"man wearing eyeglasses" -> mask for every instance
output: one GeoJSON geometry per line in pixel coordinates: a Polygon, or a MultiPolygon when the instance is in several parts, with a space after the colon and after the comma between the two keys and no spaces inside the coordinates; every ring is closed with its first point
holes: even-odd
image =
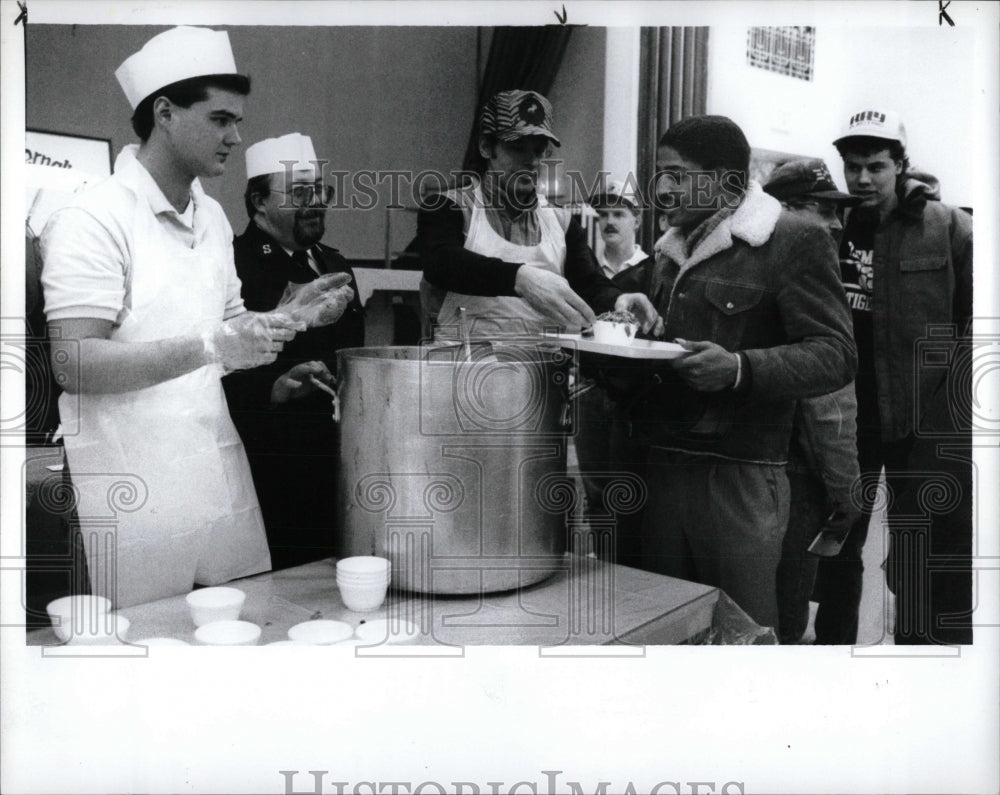
{"type": "Polygon", "coordinates": [[[316,383],[333,384],[337,349],[364,345],[364,318],[352,270],[340,252],[320,242],[325,232],[325,217],[333,189],[323,183],[323,161],[317,160],[311,139],[297,132],[255,143],[245,152],[248,176],[244,202],[250,221],[244,233],[234,239],[236,270],[242,282],[242,296],[247,307],[275,309],[294,289],[328,274],[342,274],[346,284],[336,289],[335,299],[342,314],[335,322],[300,332],[271,365],[227,377],[224,381],[230,411],[246,447],[264,519],[274,569],[279,569],[332,555],[334,542],[331,530],[333,484],[338,458],[330,398],[316,383]]]}

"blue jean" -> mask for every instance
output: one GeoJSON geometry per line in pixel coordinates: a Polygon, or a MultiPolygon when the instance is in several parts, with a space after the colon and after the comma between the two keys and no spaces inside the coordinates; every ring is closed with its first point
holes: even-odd
{"type": "MultiPolygon", "coordinates": [[[[815,597],[819,604],[815,625],[817,644],[848,645],[856,643],[857,637],[864,568],[862,554],[877,493],[873,485],[884,467],[888,489],[891,494],[900,494],[906,488],[906,469],[913,440],[911,436],[899,441],[883,442],[878,428],[866,428],[859,424],[858,449],[862,488],[855,490],[860,499],[861,515],[851,528],[840,552],[835,558],[823,558],[819,563],[815,592],[815,597]]],[[[891,500],[887,511],[889,526],[893,525],[898,512],[898,503],[891,500]]]]}
{"type": "Polygon", "coordinates": [[[788,527],[782,545],[781,560],[777,568],[778,632],[780,644],[796,644],[802,637],[808,625],[809,604],[815,583],[819,558],[806,550],[823,525],[827,515],[826,491],[821,480],[810,473],[789,470],[790,501],[788,527]]]}

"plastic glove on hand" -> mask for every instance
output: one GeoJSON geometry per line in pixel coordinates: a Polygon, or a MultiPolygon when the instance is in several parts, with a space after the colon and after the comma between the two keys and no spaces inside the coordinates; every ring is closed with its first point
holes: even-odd
{"type": "Polygon", "coordinates": [[[515,293],[538,312],[559,325],[573,329],[592,326],[595,318],[594,312],[578,294],[574,292],[565,278],[555,273],[542,268],[526,265],[522,265],[517,272],[515,283],[515,293]]]}
{"type": "Polygon", "coordinates": [[[303,325],[284,314],[274,312],[268,313],[245,312],[203,333],[202,338],[205,345],[206,363],[218,363],[225,373],[257,367],[274,361],[286,342],[294,338],[296,331],[303,330],[303,325]]]}
{"type": "Polygon", "coordinates": [[[288,315],[310,327],[332,323],[340,316],[353,296],[353,292],[348,286],[351,277],[345,273],[334,273],[321,276],[314,280],[303,284],[289,283],[275,310],[288,315]],[[331,319],[332,311],[343,300],[343,305],[339,314],[331,319]],[[336,299],[331,299],[331,295],[338,295],[336,299]]]}
{"type": "Polygon", "coordinates": [[[317,390],[312,378],[331,387],[336,381],[324,362],[318,361],[310,361],[298,364],[278,378],[272,386],[271,403],[278,404],[301,398],[317,390]]]}
{"type": "Polygon", "coordinates": [[[329,325],[340,319],[354,296],[354,291],[349,287],[343,286],[326,293],[307,307],[306,311],[299,315],[309,328],[329,325]]]}

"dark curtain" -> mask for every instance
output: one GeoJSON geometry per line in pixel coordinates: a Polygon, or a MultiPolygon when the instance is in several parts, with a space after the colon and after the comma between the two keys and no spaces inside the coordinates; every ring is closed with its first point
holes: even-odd
{"type": "MultiPolygon", "coordinates": [[[[659,138],[673,122],[692,115],[703,115],[706,111],[708,27],[662,27],[641,29],[637,182],[644,188],[650,187],[655,171],[656,146],[659,138]]],[[[643,249],[650,251],[660,234],[656,226],[655,213],[649,212],[644,215],[641,233],[643,249]]]]}
{"type": "Polygon", "coordinates": [[[463,170],[481,171],[483,164],[478,151],[478,114],[484,103],[496,92],[513,89],[534,90],[548,97],[563,58],[572,28],[568,26],[538,26],[534,27],[495,27],[479,91],[474,119],[463,164],[463,170]]]}

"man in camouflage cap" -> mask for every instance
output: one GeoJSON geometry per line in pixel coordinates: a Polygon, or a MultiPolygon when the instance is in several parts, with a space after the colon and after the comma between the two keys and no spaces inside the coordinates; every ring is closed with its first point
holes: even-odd
{"type": "Polygon", "coordinates": [[[504,333],[532,333],[556,326],[575,332],[592,324],[596,313],[614,309],[630,309],[640,317],[644,330],[652,329],[659,318],[644,294],[625,294],[600,271],[583,229],[567,209],[549,205],[537,192],[540,163],[553,146],[561,143],[552,130],[552,107],[546,98],[535,91],[511,90],[499,92],[488,100],[479,116],[478,148],[482,161],[475,180],[426,201],[418,216],[418,235],[426,284],[423,293],[425,309],[441,326],[466,324],[474,336],[491,336],[504,333]]]}
{"type": "MultiPolygon", "coordinates": [[[[824,560],[806,551],[818,532],[824,531],[823,539],[832,544],[831,551],[842,541],[860,514],[851,499],[851,489],[859,475],[856,435],[857,404],[853,382],[828,395],[800,400],[796,407],[787,469],[790,488],[789,518],[777,574],[777,589],[779,620],[778,632],[781,643],[798,643],[807,627],[817,568],[825,566],[824,560]]],[[[861,200],[838,190],[824,161],[820,159],[796,159],[778,166],[763,187],[764,191],[778,199],[786,210],[824,226],[837,243],[843,230],[842,220],[844,207],[857,205],[861,200]]],[[[820,603],[818,615],[852,609],[850,604],[831,608],[829,599],[820,603]]]]}

